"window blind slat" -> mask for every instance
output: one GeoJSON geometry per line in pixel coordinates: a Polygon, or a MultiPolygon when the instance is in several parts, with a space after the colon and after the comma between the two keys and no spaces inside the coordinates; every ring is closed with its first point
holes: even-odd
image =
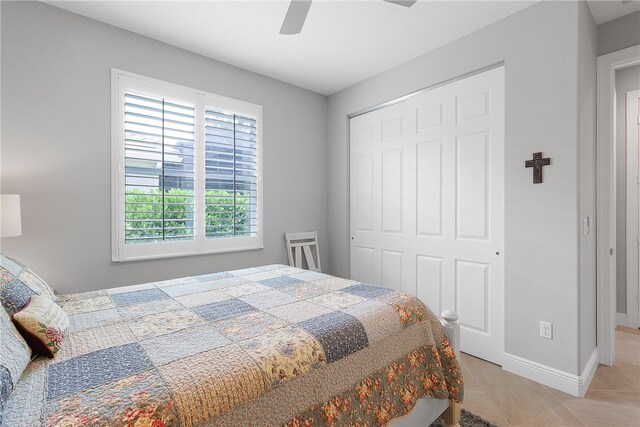
{"type": "Polygon", "coordinates": [[[208,108],[205,111],[205,200],[206,212],[205,225],[207,238],[218,238],[223,237],[257,235],[257,171],[256,120],[208,108]]]}
{"type": "Polygon", "coordinates": [[[182,104],[157,97],[125,92],[124,97],[125,186],[124,190],[125,202],[125,243],[140,243],[182,239],[193,239],[194,219],[194,201],[195,110],[192,105],[182,104]]]}
{"type": "Polygon", "coordinates": [[[253,118],[207,107],[203,110],[204,139],[200,142],[204,148],[203,154],[197,154],[195,149],[196,129],[196,109],[193,105],[124,89],[123,117],[124,165],[124,185],[122,189],[125,199],[124,213],[125,243],[143,243],[194,239],[196,227],[194,215],[196,203],[205,203],[204,234],[206,238],[229,238],[239,236],[256,236],[258,232],[258,178],[257,121],[253,118]],[[202,200],[195,200],[195,166],[197,161],[204,161],[204,173],[199,179],[204,180],[205,193],[202,200]]]}

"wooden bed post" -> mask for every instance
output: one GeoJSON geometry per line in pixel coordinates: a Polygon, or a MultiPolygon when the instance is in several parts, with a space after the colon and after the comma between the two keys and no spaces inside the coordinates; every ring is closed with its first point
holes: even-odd
{"type": "MultiPolygon", "coordinates": [[[[444,310],[441,314],[443,328],[454,350],[457,357],[460,358],[460,327],[458,323],[459,316],[453,310],[444,310]]],[[[447,427],[460,427],[460,418],[461,404],[451,401],[449,401],[449,407],[442,413],[442,417],[447,427]]]]}
{"type": "Polygon", "coordinates": [[[446,310],[441,313],[441,322],[444,329],[445,333],[451,344],[454,350],[457,357],[460,358],[460,327],[458,323],[459,317],[457,313],[451,310],[446,310]]]}
{"type": "Polygon", "coordinates": [[[452,401],[451,400],[448,409],[443,412],[441,417],[445,423],[446,427],[460,427],[460,413],[461,409],[460,404],[452,401]]]}

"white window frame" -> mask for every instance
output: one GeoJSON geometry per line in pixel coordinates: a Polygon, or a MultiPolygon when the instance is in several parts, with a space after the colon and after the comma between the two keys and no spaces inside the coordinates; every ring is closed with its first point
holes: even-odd
{"type": "Polygon", "coordinates": [[[239,251],[263,249],[263,155],[262,106],[178,85],[112,68],[111,92],[112,116],[111,155],[112,261],[119,262],[239,251]],[[194,240],[189,240],[125,244],[125,202],[124,189],[125,185],[124,134],[124,94],[125,90],[192,103],[195,107],[195,118],[194,217],[194,240]],[[257,188],[257,235],[223,238],[206,238],[204,218],[205,214],[205,177],[204,114],[205,106],[255,118],[256,122],[257,188]]]}

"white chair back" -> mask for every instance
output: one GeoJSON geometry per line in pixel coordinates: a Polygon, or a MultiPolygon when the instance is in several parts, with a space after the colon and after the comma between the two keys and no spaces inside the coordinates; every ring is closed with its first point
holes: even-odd
{"type": "Polygon", "coordinates": [[[307,269],[312,271],[321,272],[321,267],[318,243],[316,230],[308,232],[287,232],[285,235],[289,265],[298,268],[304,268],[303,255],[306,262],[307,269]]]}

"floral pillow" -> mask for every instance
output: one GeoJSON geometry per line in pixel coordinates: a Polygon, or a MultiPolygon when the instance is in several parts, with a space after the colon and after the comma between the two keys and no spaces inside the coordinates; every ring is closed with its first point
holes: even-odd
{"type": "Polygon", "coordinates": [[[24,307],[15,313],[12,318],[17,328],[22,334],[27,342],[35,352],[53,358],[58,351],[69,325],[69,319],[65,312],[54,302],[45,296],[35,295],[30,298],[29,303],[24,307]]]}
{"type": "Polygon", "coordinates": [[[39,276],[19,262],[10,258],[0,254],[0,302],[4,307],[7,312],[11,315],[26,305],[32,295],[42,295],[55,301],[56,297],[52,289],[39,276]]]}
{"type": "Polygon", "coordinates": [[[3,416],[5,404],[7,400],[30,360],[32,354],[31,350],[10,319],[8,314],[4,309],[0,307],[0,426],[3,422],[3,416]]]}

